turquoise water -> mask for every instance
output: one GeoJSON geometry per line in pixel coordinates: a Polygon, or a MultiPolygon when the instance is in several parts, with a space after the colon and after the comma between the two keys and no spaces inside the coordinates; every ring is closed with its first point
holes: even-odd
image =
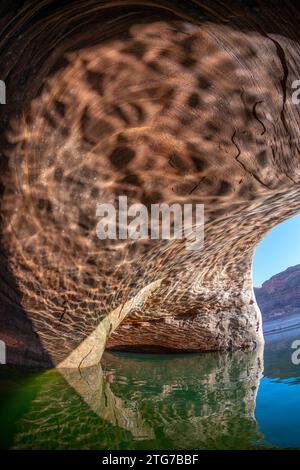
{"type": "Polygon", "coordinates": [[[300,339],[300,331],[295,331],[268,336],[264,352],[246,353],[241,352],[179,355],[148,355],[105,352],[101,367],[79,370],[66,370],[61,373],[55,370],[43,371],[14,368],[6,366],[0,366],[1,405],[0,418],[0,436],[1,448],[12,449],[219,449],[300,448],[300,365],[293,364],[291,344],[296,339],[300,339]]]}

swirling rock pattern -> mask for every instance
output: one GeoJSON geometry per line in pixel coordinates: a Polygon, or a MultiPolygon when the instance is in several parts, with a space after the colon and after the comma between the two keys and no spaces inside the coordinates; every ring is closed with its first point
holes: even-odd
{"type": "Polygon", "coordinates": [[[271,10],[261,2],[227,2],[212,8],[210,2],[201,1],[171,2],[89,1],[66,2],[61,8],[49,0],[42,6],[35,2],[22,7],[8,8],[0,47],[6,51],[1,57],[2,78],[7,82],[8,98],[2,121],[2,231],[1,330],[8,346],[8,361],[40,365],[89,366],[98,362],[105,347],[141,351],[210,351],[236,348],[253,349],[263,341],[261,316],[252,291],[251,262],[255,245],[271,227],[299,211],[299,154],[298,141],[299,107],[292,103],[292,82],[299,78],[299,56],[298,9],[281,3],[271,10]],[[119,195],[126,195],[129,202],[205,203],[205,247],[200,251],[188,252],[182,242],[138,241],[101,242],[96,235],[96,205],[100,202],[116,202],[119,195]]]}

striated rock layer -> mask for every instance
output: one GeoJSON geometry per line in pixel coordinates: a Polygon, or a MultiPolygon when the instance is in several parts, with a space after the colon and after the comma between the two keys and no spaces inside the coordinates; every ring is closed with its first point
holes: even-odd
{"type": "Polygon", "coordinates": [[[1,336],[7,344],[9,362],[67,367],[89,366],[99,362],[104,348],[144,351],[210,351],[237,348],[252,349],[263,342],[261,316],[253,293],[251,271],[253,250],[263,235],[275,225],[299,211],[300,177],[298,137],[299,107],[292,102],[293,82],[299,78],[299,10],[281,2],[269,9],[264,2],[226,2],[212,8],[210,2],[132,2],[88,1],[65,2],[61,7],[55,2],[16,4],[5,9],[1,20],[5,26],[1,39],[1,76],[7,83],[7,105],[2,108],[1,205],[2,222],[1,277],[1,336]],[[119,195],[127,195],[129,203],[201,203],[205,205],[205,247],[197,251],[187,251],[184,241],[100,241],[96,234],[96,205],[101,202],[116,203],[119,195]]]}

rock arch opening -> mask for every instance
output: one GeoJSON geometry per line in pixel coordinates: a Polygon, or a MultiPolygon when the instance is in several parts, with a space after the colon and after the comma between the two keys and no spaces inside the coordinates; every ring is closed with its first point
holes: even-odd
{"type": "Polygon", "coordinates": [[[263,325],[263,330],[265,335],[282,331],[288,331],[297,327],[300,323],[299,307],[300,259],[299,243],[300,223],[300,216],[298,215],[278,225],[270,231],[257,247],[254,258],[253,265],[253,281],[255,296],[260,309],[262,313],[263,325]]]}

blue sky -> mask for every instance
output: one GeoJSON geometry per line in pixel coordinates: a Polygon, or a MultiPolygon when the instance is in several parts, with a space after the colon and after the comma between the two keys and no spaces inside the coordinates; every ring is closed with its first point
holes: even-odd
{"type": "Polygon", "coordinates": [[[270,231],[257,247],[256,250],[253,263],[253,282],[254,286],[260,286],[265,280],[289,267],[300,263],[300,215],[297,215],[278,225],[270,231]]]}

